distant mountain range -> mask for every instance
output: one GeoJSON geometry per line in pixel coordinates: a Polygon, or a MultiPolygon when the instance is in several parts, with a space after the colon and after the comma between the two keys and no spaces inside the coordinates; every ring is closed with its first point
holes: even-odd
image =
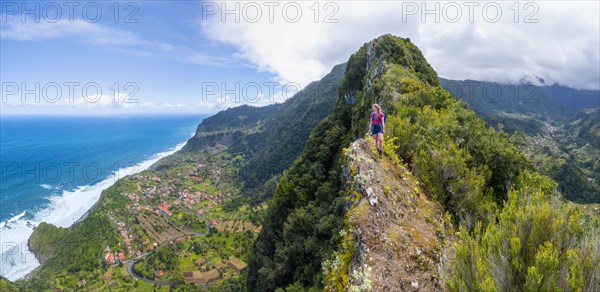
{"type": "Polygon", "coordinates": [[[475,111],[483,117],[492,125],[496,125],[500,120],[509,134],[518,129],[530,134],[540,133],[542,125],[536,121],[545,121],[566,122],[584,109],[600,107],[600,90],[579,90],[559,85],[543,86],[526,83],[504,84],[472,80],[453,80],[441,78],[439,80],[441,86],[452,93],[456,97],[467,103],[475,111]]]}

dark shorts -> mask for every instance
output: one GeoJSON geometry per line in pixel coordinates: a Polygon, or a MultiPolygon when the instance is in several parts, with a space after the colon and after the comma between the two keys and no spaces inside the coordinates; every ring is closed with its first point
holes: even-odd
{"type": "Polygon", "coordinates": [[[373,126],[372,124],[371,134],[374,135],[378,134],[379,133],[383,133],[382,128],[383,127],[379,124],[374,124],[373,126]]]}

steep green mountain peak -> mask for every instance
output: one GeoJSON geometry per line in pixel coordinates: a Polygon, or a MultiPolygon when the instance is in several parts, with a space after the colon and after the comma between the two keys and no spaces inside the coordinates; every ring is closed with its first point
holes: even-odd
{"type": "Polygon", "coordinates": [[[576,279],[578,287],[598,283],[598,275],[578,274],[575,269],[567,278],[559,272],[577,264],[588,245],[573,244],[560,250],[571,250],[574,257],[570,262],[558,249],[564,242],[553,237],[539,236],[534,247],[527,244],[527,235],[512,233],[510,224],[497,226],[498,221],[511,216],[500,212],[526,212],[527,216],[519,217],[515,227],[545,222],[553,232],[563,232],[568,240],[589,240],[593,246],[598,246],[598,238],[577,232],[584,224],[564,219],[577,212],[552,202],[560,197],[552,180],[536,173],[531,163],[510,141],[508,133],[490,127],[461,101],[439,86],[437,75],[410,40],[386,34],[365,44],[349,58],[337,101],[332,113],[319,123],[308,138],[304,150],[280,180],[270,205],[264,226],[256,242],[249,264],[247,285],[250,290],[273,291],[280,288],[290,291],[325,289],[329,291],[407,290],[416,288],[461,290],[480,289],[486,290],[523,289],[527,284],[534,290],[568,286],[569,279],[576,279]],[[385,157],[374,162],[361,138],[367,135],[372,103],[379,103],[386,114],[385,157]],[[449,241],[434,231],[451,224],[460,230],[459,239],[447,255],[444,251],[449,241]],[[505,266],[497,274],[494,268],[499,258],[512,257],[518,261],[518,270],[505,266]],[[475,263],[466,249],[480,247],[484,259],[486,253],[497,257],[475,263]],[[549,270],[539,262],[549,252],[563,267],[549,270]],[[557,220],[540,220],[545,216],[526,202],[543,207],[557,220]],[[362,184],[355,174],[374,178],[379,174],[379,181],[362,184]],[[422,254],[412,250],[419,245],[418,232],[423,233],[422,254]],[[361,150],[363,154],[351,159],[345,153],[361,150]],[[401,227],[409,223],[419,229],[414,233],[401,227]],[[490,230],[489,241],[479,235],[482,230],[490,230]],[[554,283],[538,282],[545,276],[552,277],[554,283]],[[360,182],[353,190],[347,187],[349,181],[360,182]],[[411,211],[417,215],[397,220],[411,211]],[[353,167],[362,171],[348,176],[353,167]],[[503,282],[504,277],[513,277],[513,282],[503,282]],[[421,201],[411,200],[417,192],[421,201]],[[538,249],[538,244],[545,244],[545,249],[538,249]],[[406,187],[419,185],[414,191],[406,187]],[[510,234],[512,238],[503,237],[499,234],[510,234]],[[415,252],[416,258],[405,257],[415,252]]]}

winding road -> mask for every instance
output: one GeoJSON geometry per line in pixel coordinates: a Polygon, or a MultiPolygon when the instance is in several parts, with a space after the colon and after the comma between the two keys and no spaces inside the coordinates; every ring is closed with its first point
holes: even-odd
{"type": "MultiPolygon", "coordinates": [[[[149,279],[140,276],[135,274],[133,270],[133,265],[142,260],[143,260],[152,254],[152,253],[157,251],[181,236],[176,236],[172,238],[165,241],[159,245],[153,250],[149,252],[123,262],[126,264],[129,275],[135,280],[141,280],[149,283],[156,284],[162,286],[170,286],[174,284],[173,282],[162,282],[149,279]]],[[[203,216],[196,213],[197,216],[205,221],[207,227],[207,231],[203,233],[196,232],[191,235],[194,237],[206,236],[210,227],[210,222],[203,216]]],[[[173,223],[170,217],[166,217],[172,222],[173,223]]]]}
{"type": "MultiPolygon", "coordinates": [[[[180,236],[177,236],[163,242],[150,252],[141,255],[132,259],[125,261],[129,275],[135,280],[141,280],[149,283],[156,284],[162,286],[170,286],[174,284],[173,282],[162,282],[148,279],[135,274],[133,270],[133,265],[151,255],[152,253],[157,251],[180,236]]],[[[211,225],[208,219],[198,213],[194,212],[197,217],[203,219],[205,222],[208,230],[204,233],[195,232],[191,235],[194,237],[206,236],[210,229],[211,225]]],[[[171,223],[175,224],[171,218],[168,215],[167,218],[171,223]]],[[[222,190],[219,184],[218,189],[222,197],[222,190]]],[[[204,285],[205,288],[211,286],[209,283],[204,285]]],[[[224,197],[221,198],[224,200],[224,197]]]]}

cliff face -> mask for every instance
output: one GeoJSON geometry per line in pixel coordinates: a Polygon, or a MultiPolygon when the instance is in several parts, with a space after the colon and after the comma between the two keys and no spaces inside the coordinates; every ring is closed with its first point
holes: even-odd
{"type": "Polygon", "coordinates": [[[239,166],[241,175],[247,189],[251,189],[259,187],[273,176],[279,174],[289,167],[302,150],[311,131],[320,121],[330,113],[337,99],[339,87],[346,68],[346,64],[339,64],[334,67],[331,72],[318,81],[312,82],[291,98],[282,103],[259,107],[254,107],[245,105],[225,110],[205,119],[198,127],[195,136],[189,139],[183,150],[188,151],[196,151],[208,146],[219,144],[227,146],[227,151],[234,156],[240,155],[243,159],[239,166]]]}
{"type": "Polygon", "coordinates": [[[34,231],[30,238],[29,237],[28,245],[30,249],[34,254],[37,260],[43,265],[47,260],[55,255],[57,250],[59,249],[60,243],[66,232],[66,228],[57,227],[51,224],[45,222],[41,222],[34,231]]]}
{"type": "Polygon", "coordinates": [[[431,200],[423,191],[416,180],[404,165],[385,156],[379,158],[375,151],[374,142],[360,139],[352,143],[345,151],[343,167],[345,187],[345,197],[347,209],[344,229],[340,232],[343,236],[342,247],[333,260],[336,264],[326,263],[324,269],[329,276],[324,280],[325,290],[336,290],[336,277],[348,277],[347,290],[354,291],[408,291],[420,289],[427,291],[441,290],[443,286],[441,279],[443,262],[447,260],[447,245],[453,241],[452,228],[440,204],[431,200]],[[344,262],[350,255],[352,260],[344,262]]]}

